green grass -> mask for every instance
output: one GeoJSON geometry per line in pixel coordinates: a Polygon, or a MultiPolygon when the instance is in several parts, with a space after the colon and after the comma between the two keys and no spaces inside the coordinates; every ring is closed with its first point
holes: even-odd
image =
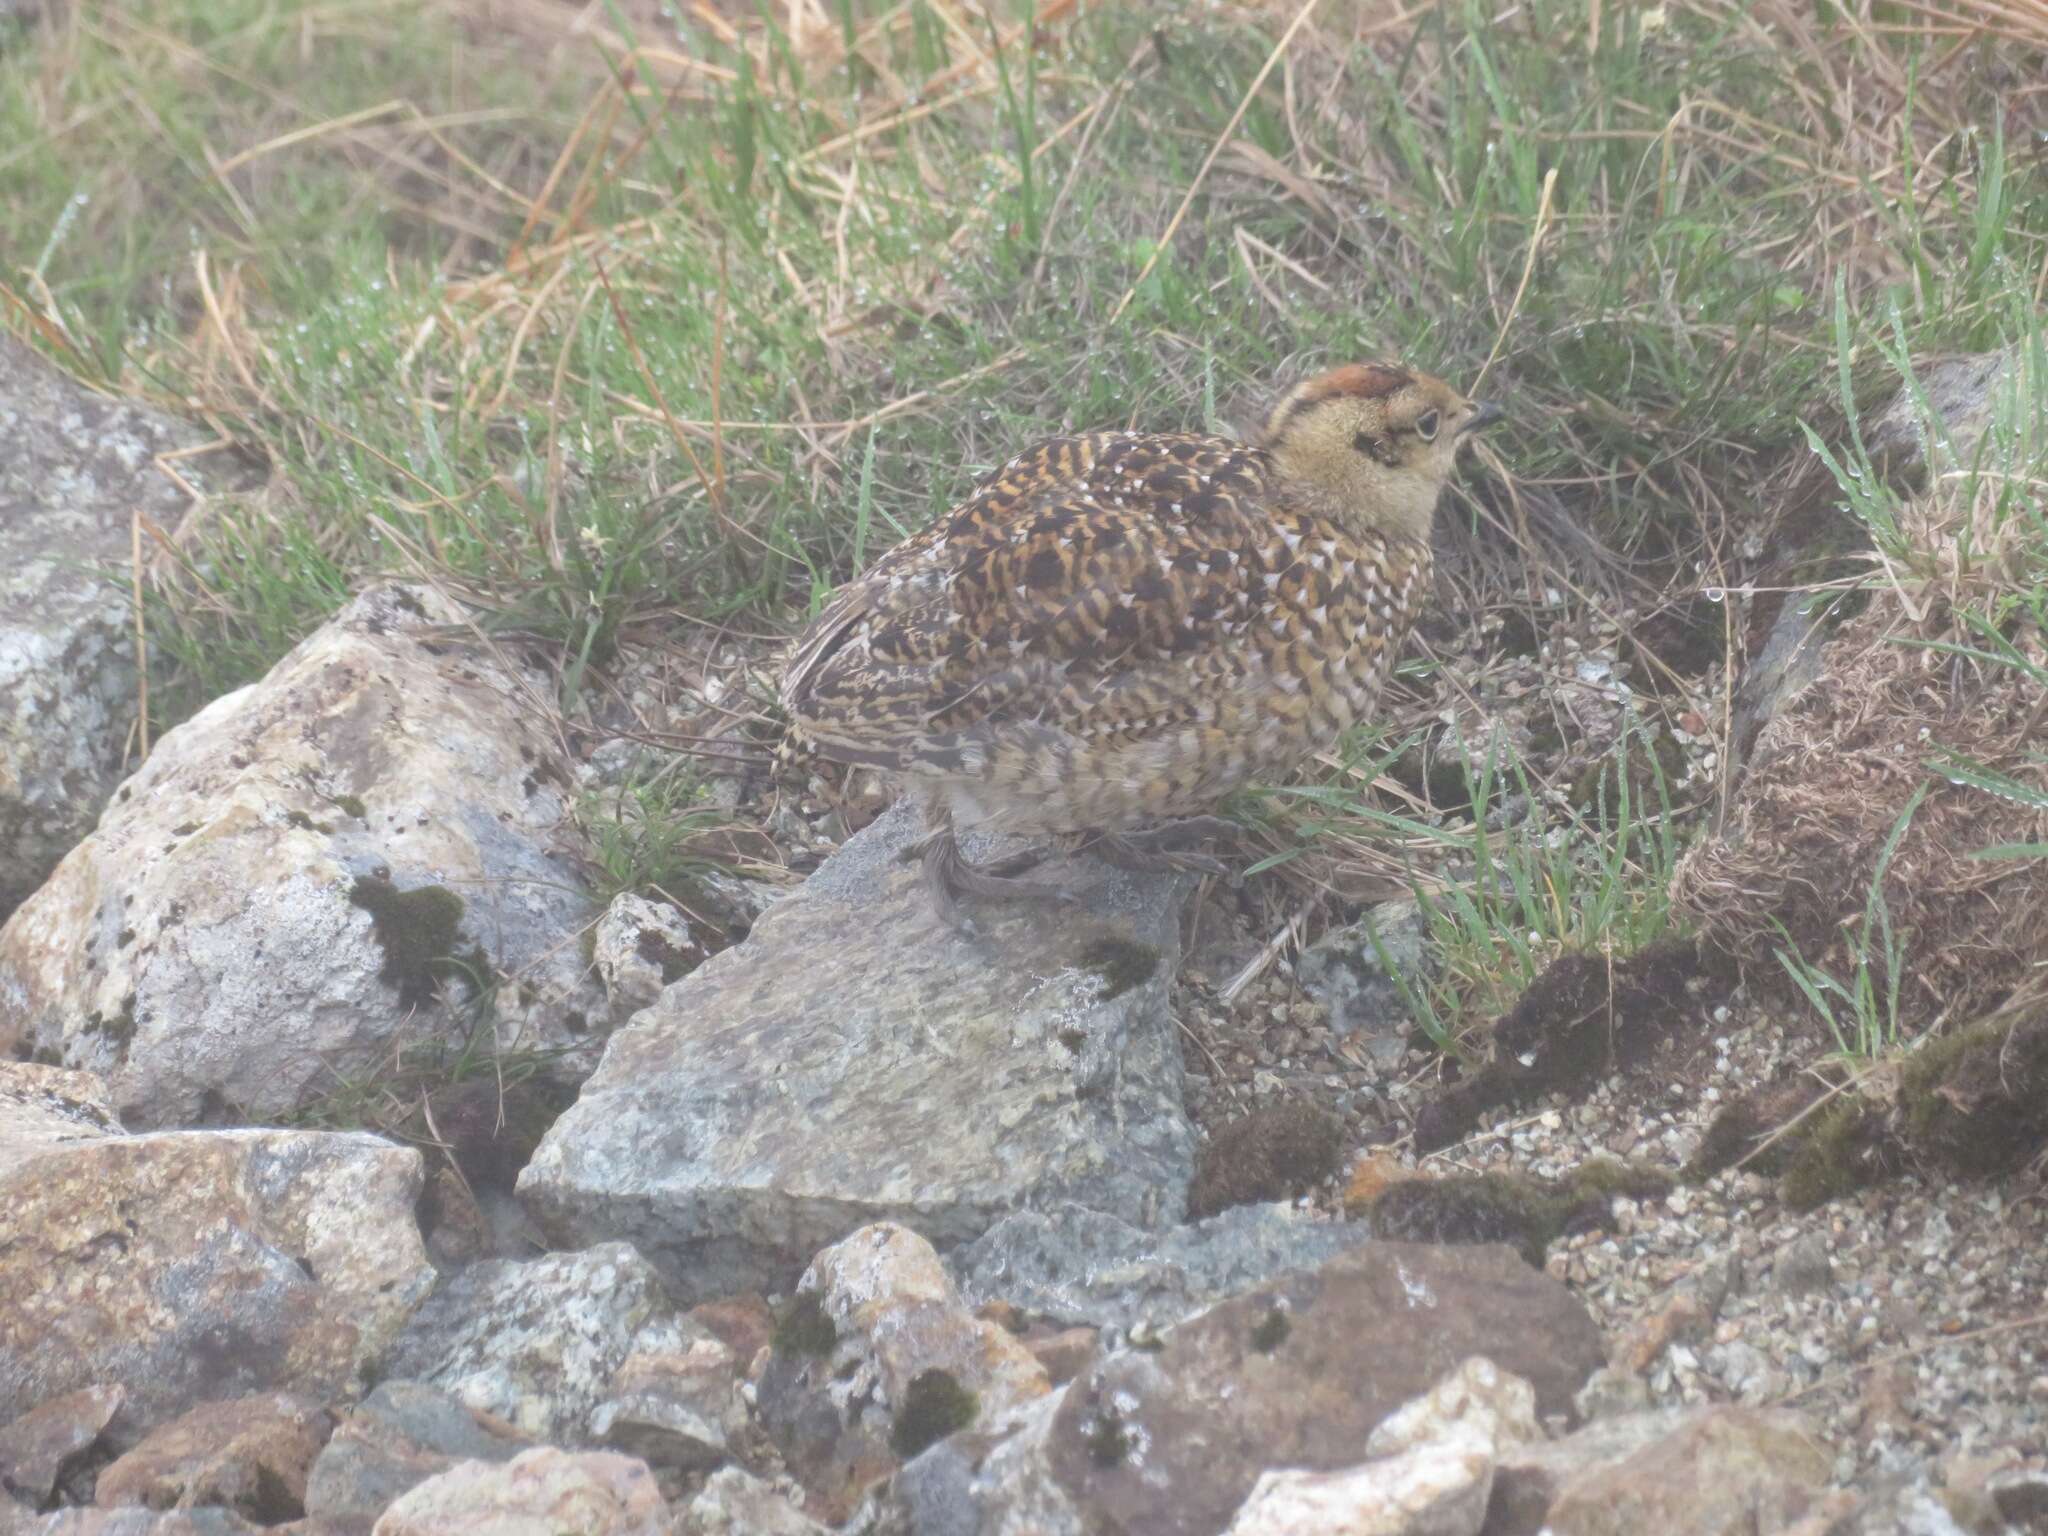
{"type": "MultiPolygon", "coordinates": [[[[178,665],[180,711],[260,674],[374,572],[426,576],[477,604],[487,624],[555,647],[569,716],[626,645],[736,638],[764,652],[845,577],[1027,440],[1071,425],[1239,425],[1300,371],[1353,356],[1398,355],[1509,402],[1511,420],[1454,498],[1452,561],[1480,619],[1555,586],[1559,624],[1601,603],[1649,607],[1713,578],[1754,491],[1832,394],[1864,395],[1913,357],[2011,340],[2048,258],[2048,189],[2037,148],[2002,136],[2036,38],[1918,33],[1876,0],[1612,7],[1532,0],[1496,25],[1489,8],[1451,2],[1394,29],[1336,8],[1307,28],[1195,186],[1281,30],[1274,13],[1097,7],[1032,32],[1012,17],[963,35],[958,8],[843,9],[843,36],[795,39],[749,19],[731,44],[682,11],[582,47],[480,36],[459,6],[128,0],[0,45],[0,310],[64,361],[195,411],[272,466],[265,493],[217,502],[153,573],[149,635],[178,665]]],[[[1528,783],[1535,818],[1489,845],[1485,818],[1391,821],[1362,774],[1343,772],[1274,814],[1313,834],[1458,855],[1487,876],[1431,909],[1452,989],[1422,1003],[1446,1033],[1562,944],[1632,943],[1662,922],[1657,895],[1679,836],[1669,814],[1564,812],[1528,783]]],[[[667,802],[621,819],[604,878],[619,889],[656,883],[671,851],[634,841],[667,802]]],[[[1996,528],[2037,536],[2038,480],[1995,489],[1996,528]]],[[[1850,501],[1883,548],[1883,509],[1850,501]]]]}

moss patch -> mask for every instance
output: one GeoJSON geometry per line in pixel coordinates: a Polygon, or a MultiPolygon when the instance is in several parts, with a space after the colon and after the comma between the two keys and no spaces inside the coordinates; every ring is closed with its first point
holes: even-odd
{"type": "Polygon", "coordinates": [[[1807,1210],[1876,1181],[1890,1171],[1882,1113],[1874,1103],[1846,1093],[1812,1118],[1789,1155],[1780,1188],[1781,1198],[1794,1209],[1807,1210]]]}
{"type": "Polygon", "coordinates": [[[1106,935],[1090,942],[1082,951],[1081,965],[1104,980],[1105,986],[1099,1000],[1104,1001],[1118,997],[1149,980],[1158,970],[1162,956],[1156,948],[1114,935],[1106,935]]]}
{"type": "Polygon", "coordinates": [[[976,1395],[960,1384],[950,1372],[934,1368],[920,1373],[909,1384],[893,1422],[890,1443],[896,1454],[907,1462],[932,1445],[972,1423],[979,1409],[976,1395]]]}
{"type": "Polygon", "coordinates": [[[1201,1149],[1189,1198],[1189,1216],[1199,1219],[1239,1204],[1290,1199],[1317,1185],[1338,1170],[1345,1131],[1341,1120],[1323,1108],[1303,1101],[1284,1101],[1252,1112],[1218,1130],[1201,1149]]]}
{"type": "Polygon", "coordinates": [[[2048,1140],[2048,1012],[2015,1023],[2001,1018],[1971,1026],[1927,1045],[1907,1058],[1901,1074],[1900,1095],[1905,1142],[1917,1158],[1961,1177],[1995,1177],[2028,1165],[2048,1140]]]}
{"type": "Polygon", "coordinates": [[[330,802],[347,816],[360,820],[367,820],[367,808],[363,800],[351,794],[330,797],[330,802]]]}
{"type": "Polygon", "coordinates": [[[1083,1442],[1092,1461],[1100,1468],[1113,1469],[1123,1465],[1130,1456],[1132,1449],[1131,1438],[1120,1417],[1111,1409],[1105,1409],[1091,1421],[1083,1437],[1083,1442]]]}
{"type": "Polygon", "coordinates": [[[359,877],[350,888],[349,901],[370,914],[374,934],[385,954],[379,977],[399,989],[401,1004],[411,1008],[431,1001],[436,982],[451,963],[464,904],[460,897],[443,886],[425,886],[401,892],[386,876],[359,877]]]}
{"type": "Polygon", "coordinates": [[[831,1355],[838,1339],[837,1327],[825,1311],[816,1292],[803,1292],[796,1297],[778,1321],[771,1340],[773,1349],[779,1354],[819,1358],[831,1355]]]}
{"type": "Polygon", "coordinates": [[[1448,1244],[1500,1242],[1513,1246],[1532,1267],[1541,1268],[1548,1245],[1563,1234],[1605,1225],[1615,1195],[1647,1200],[1668,1193],[1676,1181],[1664,1171],[1597,1158],[1559,1181],[1513,1171],[1402,1180],[1388,1186],[1369,1207],[1374,1235],[1380,1239],[1448,1244]]]}

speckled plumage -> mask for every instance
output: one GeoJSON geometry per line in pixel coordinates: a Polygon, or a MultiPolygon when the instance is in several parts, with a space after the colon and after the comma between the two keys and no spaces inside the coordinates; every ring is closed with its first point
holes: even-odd
{"type": "Polygon", "coordinates": [[[987,476],[963,504],[885,555],[840,593],[796,645],[781,692],[798,739],[824,758],[885,769],[923,792],[935,826],[979,826],[1025,834],[1114,833],[1207,810],[1248,780],[1281,774],[1360,718],[1383,683],[1429,584],[1427,519],[1348,516],[1342,467],[1320,474],[1317,438],[1296,453],[1290,432],[1332,434],[1342,405],[1346,455],[1372,455],[1371,476],[1395,474],[1398,444],[1352,429],[1361,410],[1387,423],[1397,391],[1441,392],[1425,422],[1470,407],[1437,382],[1388,368],[1343,369],[1301,387],[1278,409],[1261,446],[1193,435],[1096,432],[1048,439],[987,476]]]}

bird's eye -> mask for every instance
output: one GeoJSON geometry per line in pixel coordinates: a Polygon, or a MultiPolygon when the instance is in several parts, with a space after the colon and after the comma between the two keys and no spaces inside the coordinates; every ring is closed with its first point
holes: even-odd
{"type": "Polygon", "coordinates": [[[1440,413],[1432,408],[1417,418],[1414,425],[1417,432],[1424,442],[1433,441],[1437,434],[1440,424],[1440,413]]]}

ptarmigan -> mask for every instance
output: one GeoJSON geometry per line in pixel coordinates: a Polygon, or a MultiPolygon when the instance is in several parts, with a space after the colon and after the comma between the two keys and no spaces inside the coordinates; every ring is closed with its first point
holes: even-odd
{"type": "Polygon", "coordinates": [[[1370,709],[1430,585],[1432,511],[1468,434],[1500,417],[1498,406],[1467,400],[1438,379],[1396,367],[1360,363],[1303,382],[1279,403],[1256,445],[1197,435],[1104,431],[1048,438],[984,478],[965,502],[886,554],[840,592],[796,644],[780,690],[796,742],[827,759],[885,769],[922,798],[931,832],[920,845],[927,884],[941,918],[963,927],[957,896],[1052,895],[1058,888],[1013,878],[1027,860],[984,869],[960,856],[954,829],[979,828],[1071,842],[1078,837],[1120,862],[1159,862],[1160,852],[1226,828],[1206,812],[1243,783],[1283,774],[1370,709]]]}

